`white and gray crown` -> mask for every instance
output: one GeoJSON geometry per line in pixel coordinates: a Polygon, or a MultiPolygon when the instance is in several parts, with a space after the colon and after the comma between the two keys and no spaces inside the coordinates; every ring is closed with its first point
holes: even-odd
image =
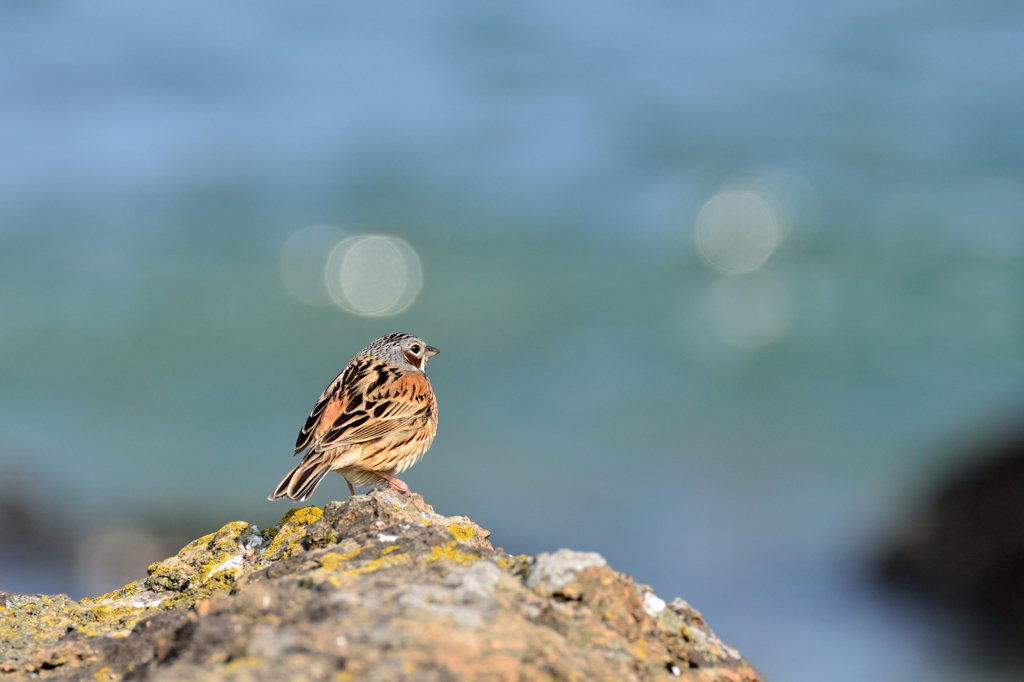
{"type": "Polygon", "coordinates": [[[360,352],[356,357],[367,356],[374,356],[398,367],[420,371],[425,371],[427,360],[438,353],[438,349],[428,345],[420,338],[406,333],[396,332],[381,337],[375,340],[360,352]]]}

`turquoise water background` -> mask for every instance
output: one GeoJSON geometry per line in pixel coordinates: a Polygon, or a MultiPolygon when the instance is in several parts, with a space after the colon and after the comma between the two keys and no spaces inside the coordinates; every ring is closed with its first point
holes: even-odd
{"type": "MultiPolygon", "coordinates": [[[[1024,9],[1012,3],[739,2],[392,4],[343,7],[328,3],[12,3],[0,12],[0,470],[41,482],[38,505],[71,504],[84,526],[119,520],[143,527],[211,526],[239,519],[272,526],[288,507],[264,500],[289,467],[294,436],[320,391],[358,350],[380,334],[408,330],[443,350],[429,365],[440,406],[439,435],[424,461],[402,477],[441,513],[469,515],[508,551],[596,550],[668,599],[681,595],[701,611],[718,633],[774,680],[1000,680],[999,672],[974,669],[931,616],[886,599],[865,578],[874,552],[964,444],[1019,418],[1024,376],[1024,9]],[[282,250],[289,236],[312,224],[401,237],[420,255],[424,286],[410,309],[392,318],[363,317],[297,301],[282,284],[282,250]],[[724,189],[757,185],[751,178],[781,181],[788,228],[764,264],[749,274],[723,275],[695,247],[694,225],[703,204],[724,189]]],[[[0,589],[81,591],[59,578],[0,562],[0,589]]],[[[344,481],[327,479],[311,502],[322,505],[345,494],[344,481]]]]}

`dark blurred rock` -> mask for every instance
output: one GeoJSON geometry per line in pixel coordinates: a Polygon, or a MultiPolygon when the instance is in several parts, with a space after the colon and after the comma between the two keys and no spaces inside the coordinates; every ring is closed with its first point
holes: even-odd
{"type": "Polygon", "coordinates": [[[464,517],[440,517],[417,494],[399,497],[385,490],[318,507],[291,510],[277,527],[263,531],[239,521],[188,544],[179,554],[149,567],[149,577],[101,597],[74,602],[67,598],[0,593],[0,678],[147,680],[415,679],[420,680],[670,679],[755,681],[764,679],[734,650],[719,641],[697,612],[679,598],[669,605],[628,576],[612,571],[598,555],[561,550],[534,558],[509,556],[489,543],[489,533],[464,517]]]}
{"type": "Polygon", "coordinates": [[[72,511],[75,503],[73,495],[48,480],[38,471],[34,475],[26,469],[3,462],[0,466],[0,555],[21,556],[28,554],[64,558],[70,556],[74,550],[74,539],[79,530],[78,520],[72,511]]]}
{"type": "Polygon", "coordinates": [[[910,588],[946,606],[964,609],[979,615],[989,623],[1018,634],[1024,634],[1024,435],[1003,439],[971,457],[971,464],[950,475],[907,531],[893,542],[882,563],[882,576],[889,583],[910,588]]]}
{"type": "Polygon", "coordinates": [[[195,528],[195,519],[175,527],[178,517],[169,523],[163,510],[150,509],[151,518],[140,517],[136,514],[102,516],[82,503],[74,491],[57,477],[44,475],[44,471],[17,464],[8,459],[0,460],[0,588],[19,591],[40,590],[63,590],[78,596],[106,592],[144,575],[148,565],[174,552],[195,535],[181,535],[188,527],[195,528]]]}

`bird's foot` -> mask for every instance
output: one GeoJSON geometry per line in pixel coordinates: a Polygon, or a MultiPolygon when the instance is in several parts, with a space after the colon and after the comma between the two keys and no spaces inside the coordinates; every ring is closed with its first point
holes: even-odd
{"type": "Polygon", "coordinates": [[[350,492],[350,496],[354,496],[355,494],[353,486],[351,482],[346,478],[346,482],[348,486],[348,488],[350,492]]]}
{"type": "Polygon", "coordinates": [[[410,489],[407,484],[395,477],[387,473],[379,471],[373,472],[382,478],[388,481],[389,485],[398,492],[402,494],[408,494],[410,489]]]}

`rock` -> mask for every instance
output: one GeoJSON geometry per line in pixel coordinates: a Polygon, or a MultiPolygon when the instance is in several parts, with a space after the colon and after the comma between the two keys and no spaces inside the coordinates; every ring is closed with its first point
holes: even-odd
{"type": "Polygon", "coordinates": [[[513,557],[489,544],[489,533],[464,517],[440,517],[417,495],[398,496],[391,491],[376,491],[324,507],[289,510],[278,526],[262,531],[244,522],[235,522],[184,547],[177,555],[149,567],[148,577],[102,597],[75,602],[64,596],[0,594],[0,679],[183,680],[309,680],[402,679],[433,680],[668,679],[754,681],[764,679],[734,650],[720,642],[695,609],[678,599],[669,604],[627,576],[613,571],[598,554],[564,550],[535,557],[513,557]]]}
{"type": "Polygon", "coordinates": [[[599,568],[605,566],[606,562],[598,553],[590,552],[577,552],[566,549],[561,549],[553,554],[542,553],[538,555],[529,570],[526,581],[527,586],[545,596],[561,594],[564,588],[575,579],[576,574],[587,568],[595,567],[599,568]]]}
{"type": "Polygon", "coordinates": [[[952,473],[937,487],[930,500],[900,535],[891,542],[881,563],[881,575],[886,582],[911,589],[940,605],[978,614],[1019,641],[1024,632],[1024,435],[1003,438],[968,454],[969,464],[952,473]]]}

